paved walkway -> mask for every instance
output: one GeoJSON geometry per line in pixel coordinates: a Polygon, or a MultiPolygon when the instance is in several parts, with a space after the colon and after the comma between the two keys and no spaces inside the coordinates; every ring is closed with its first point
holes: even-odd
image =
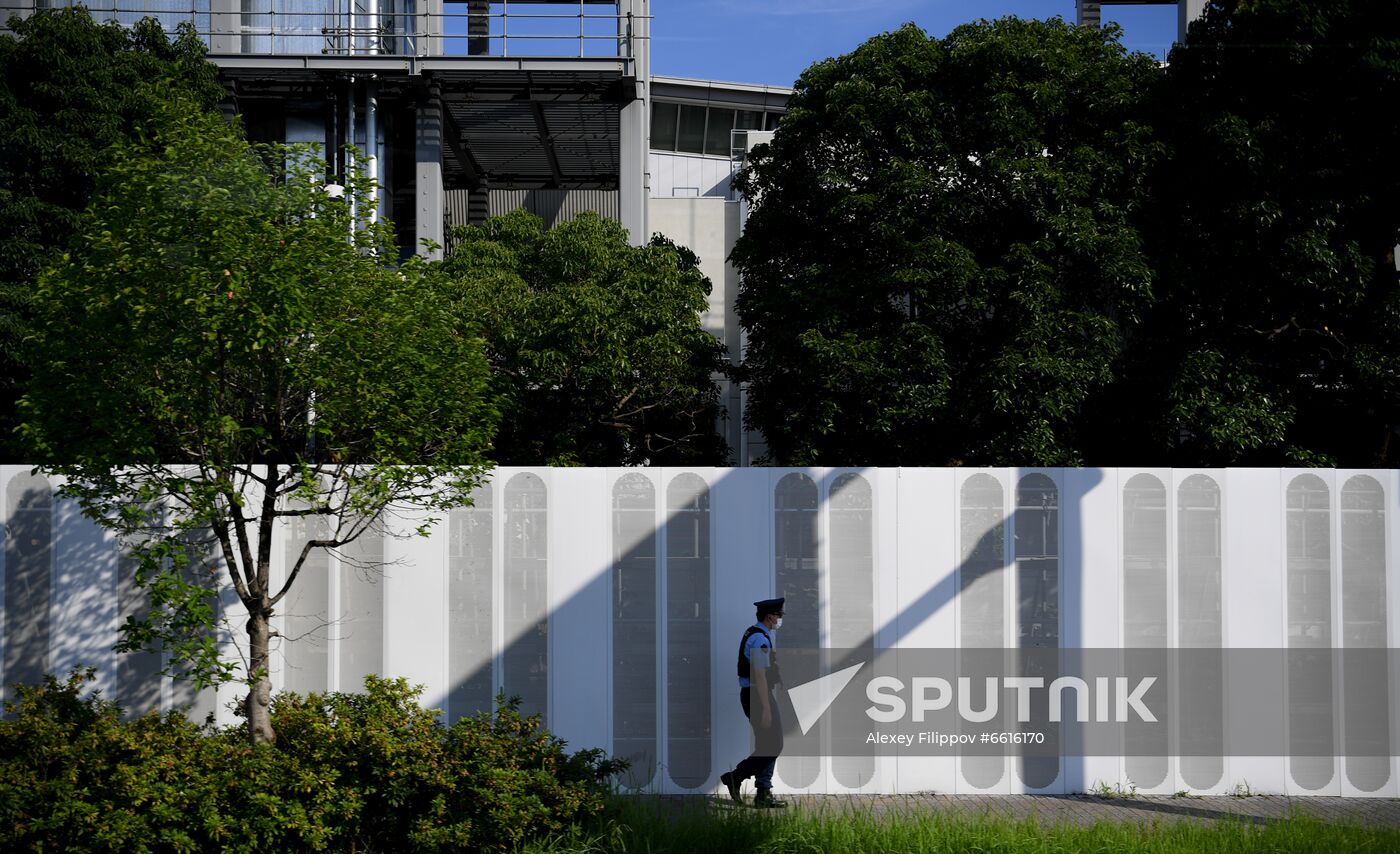
{"type": "MultiPolygon", "coordinates": [[[[1328,822],[1377,826],[1400,827],[1400,799],[1320,797],[1292,797],[1275,795],[1179,797],[1166,796],[1100,797],[1089,795],[964,795],[916,794],[912,795],[870,795],[794,796],[785,798],[796,808],[808,812],[858,812],[894,816],[930,811],[974,817],[987,816],[1020,821],[1032,817],[1041,825],[1092,825],[1099,822],[1151,824],[1167,821],[1183,821],[1208,824],[1226,818],[1262,823],[1283,819],[1298,811],[1328,822]]],[[[714,809],[735,809],[727,797],[715,797],[707,802],[714,809]]],[[[694,806],[695,798],[677,798],[694,806]]]]}

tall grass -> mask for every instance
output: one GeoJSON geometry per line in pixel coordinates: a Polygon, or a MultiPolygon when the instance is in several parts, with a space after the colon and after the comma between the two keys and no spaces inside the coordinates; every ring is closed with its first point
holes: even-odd
{"type": "Polygon", "coordinates": [[[783,854],[787,852],[850,852],[854,854],[898,852],[980,852],[984,854],[1075,854],[1092,852],[1140,854],[1344,854],[1389,854],[1400,851],[1400,830],[1327,823],[1303,814],[1259,823],[1229,817],[1207,825],[1165,818],[1148,825],[1110,822],[1084,827],[910,810],[878,813],[849,810],[793,809],[781,812],[722,807],[706,801],[678,804],[674,801],[634,797],[616,799],[603,822],[540,842],[526,850],[533,852],[586,852],[590,854],[658,854],[672,852],[783,854]]]}

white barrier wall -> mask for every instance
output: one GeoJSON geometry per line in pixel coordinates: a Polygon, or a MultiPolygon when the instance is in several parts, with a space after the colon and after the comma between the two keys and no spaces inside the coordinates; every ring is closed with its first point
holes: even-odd
{"type": "MultiPolygon", "coordinates": [[[[300,691],[355,690],[371,671],[409,678],[451,720],[489,706],[496,691],[517,694],[574,748],[597,747],[634,759],[629,784],[652,792],[708,792],[749,747],[749,732],[738,703],[733,659],[756,600],[784,594],[788,605],[780,645],[891,648],[1395,648],[1400,601],[1394,545],[1400,518],[1396,471],[1238,469],[500,469],[479,491],[475,506],[454,511],[425,538],[406,536],[417,520],[403,517],[339,555],[324,555],[305,570],[276,623],[285,638],[272,672],[275,688],[300,691]]],[[[25,467],[0,467],[5,526],[0,574],[0,676],[6,684],[93,664],[102,692],[134,710],[184,708],[229,724],[236,685],[196,695],[185,681],[159,677],[160,653],[112,654],[117,626],[145,602],[114,542],[25,467]]],[[[783,757],[777,769],[780,792],[1074,792],[1106,783],[1151,792],[1223,792],[1245,784],[1254,792],[1396,797],[1400,772],[1394,757],[1063,757],[1056,759],[886,757],[783,757]]],[[[1337,700],[1320,710],[1301,686],[1278,692],[1278,714],[1299,721],[1331,716],[1344,733],[1349,712],[1339,675],[1337,700]]],[[[237,656],[243,620],[227,590],[220,598],[227,654],[237,656]]],[[[273,552],[283,562],[314,532],[314,521],[286,525],[273,552]]],[[[1390,720],[1400,708],[1400,685],[1389,685],[1390,720]]]]}

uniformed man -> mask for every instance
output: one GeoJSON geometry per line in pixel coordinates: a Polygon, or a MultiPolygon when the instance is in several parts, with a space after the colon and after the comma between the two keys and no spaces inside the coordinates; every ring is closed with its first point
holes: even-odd
{"type": "Polygon", "coordinates": [[[781,681],[776,652],[775,633],[782,623],[784,598],[755,601],[756,622],[745,631],[739,647],[737,664],[741,705],[754,733],[754,752],[732,770],[721,775],[720,779],[735,802],[742,803],[741,786],[750,777],[755,778],[757,792],[753,805],[758,808],[782,808],[787,804],[772,797],[772,778],[777,758],[783,749],[783,728],[774,690],[781,681]]]}

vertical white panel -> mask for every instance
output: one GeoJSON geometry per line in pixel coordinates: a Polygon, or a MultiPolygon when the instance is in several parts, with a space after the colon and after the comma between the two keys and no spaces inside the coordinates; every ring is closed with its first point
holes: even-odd
{"type": "MultiPolygon", "coordinates": [[[[951,649],[956,648],[957,522],[955,469],[904,468],[898,470],[896,599],[882,635],[882,646],[911,649],[926,648],[951,649]]],[[[957,784],[956,759],[952,756],[900,756],[897,760],[895,784],[899,791],[955,791],[957,784]]]]}
{"type": "Polygon", "coordinates": [[[99,666],[98,679],[91,687],[100,690],[109,698],[115,697],[115,656],[109,631],[116,621],[115,584],[116,551],[113,542],[103,529],[84,518],[76,502],[58,499],[55,503],[53,518],[53,559],[54,563],[52,613],[53,627],[49,672],[63,679],[72,669],[87,666],[99,666]]]}
{"type": "MultiPolygon", "coordinates": [[[[1065,469],[1062,490],[1062,589],[1061,637],[1063,648],[1115,648],[1122,643],[1120,545],[1121,508],[1118,469],[1065,469]]],[[[1118,782],[1122,775],[1121,758],[1098,756],[1065,756],[1062,762],[1063,785],[1066,791],[1086,791],[1098,782],[1118,782]]],[[[1075,737],[1068,725],[1060,732],[1065,739],[1075,737]]]]}
{"type": "MultiPolygon", "coordinates": [[[[608,748],[611,734],[611,614],[609,602],[611,555],[609,481],[614,473],[604,469],[552,469],[539,471],[549,482],[549,659],[550,729],[569,742],[572,748],[595,747],[608,748]]],[[[515,580],[509,573],[502,580],[508,592],[515,580]]]]}
{"type": "MultiPolygon", "coordinates": [[[[876,651],[894,646],[895,636],[895,618],[898,612],[899,526],[899,486],[903,470],[896,468],[867,470],[874,487],[875,529],[874,555],[875,561],[875,618],[876,634],[874,644],[876,651]]],[[[893,793],[898,791],[897,773],[899,758],[895,756],[877,757],[874,780],[863,791],[871,793],[893,793]]]]}
{"type": "Polygon", "coordinates": [[[396,512],[386,519],[386,530],[393,534],[384,537],[382,545],[385,568],[379,580],[383,611],[382,664],[384,676],[406,678],[411,685],[425,686],[421,700],[426,706],[441,709],[446,705],[450,688],[446,679],[448,643],[447,614],[442,606],[446,567],[442,557],[446,550],[445,541],[449,532],[447,521],[440,517],[427,538],[414,533],[426,518],[421,511],[396,512]]]}
{"type": "Polygon", "coordinates": [[[385,635],[384,624],[385,588],[388,577],[397,573],[401,568],[386,565],[385,540],[382,523],[375,523],[352,542],[338,550],[339,571],[338,580],[340,591],[335,636],[337,648],[337,685],[339,690],[355,692],[364,690],[365,678],[371,674],[383,675],[386,671],[384,657],[385,635]]]}
{"type": "MultiPolygon", "coordinates": [[[[1285,548],[1283,480],[1278,469],[1231,469],[1215,473],[1223,489],[1223,571],[1224,647],[1281,649],[1287,645],[1287,629],[1283,618],[1287,587],[1287,563],[1285,548]]],[[[1247,697],[1271,696],[1269,721],[1260,721],[1283,732],[1286,714],[1286,691],[1277,673],[1244,672],[1229,669],[1231,662],[1227,657],[1225,675],[1227,714],[1247,697]]],[[[1286,763],[1283,757],[1226,757],[1222,787],[1231,788],[1236,781],[1248,781],[1253,791],[1286,792],[1286,763]]]]}
{"type": "Polygon", "coordinates": [[[716,532],[724,532],[712,539],[714,562],[714,656],[716,774],[732,769],[751,750],[751,731],[740,705],[736,668],[739,643],[746,628],[754,622],[753,602],[774,596],[772,564],[772,520],[770,471],[763,468],[724,469],[711,487],[711,517],[716,532]]]}

